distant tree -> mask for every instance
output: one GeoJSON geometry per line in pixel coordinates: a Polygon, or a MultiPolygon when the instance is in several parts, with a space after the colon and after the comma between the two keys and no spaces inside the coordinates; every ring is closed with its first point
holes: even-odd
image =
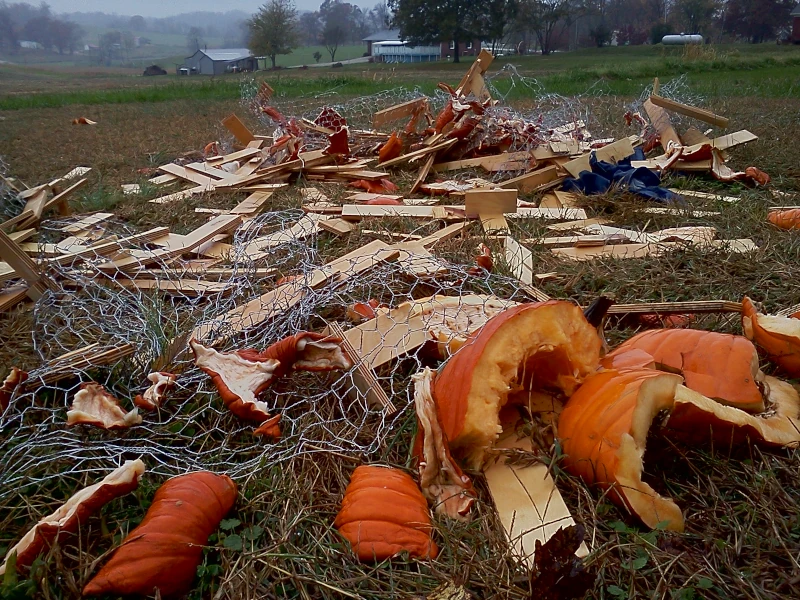
{"type": "Polygon", "coordinates": [[[611,41],[612,33],[608,26],[607,22],[603,19],[597,23],[597,25],[589,30],[589,35],[590,37],[598,48],[608,45],[611,41]]]}
{"type": "Polygon", "coordinates": [[[122,33],[119,31],[112,31],[104,34],[100,37],[99,42],[98,60],[103,65],[110,66],[113,60],[121,57],[122,39],[122,33]]]}
{"type": "Polygon", "coordinates": [[[192,54],[198,51],[204,46],[203,33],[199,27],[191,27],[188,32],[186,37],[187,45],[187,49],[191,55],[192,54]]]}
{"type": "Polygon", "coordinates": [[[46,50],[51,50],[53,46],[53,42],[51,30],[51,18],[46,15],[41,15],[31,19],[24,24],[23,31],[23,35],[26,40],[37,42],[46,50]]]}
{"type": "Polygon", "coordinates": [[[795,4],[795,0],[728,0],[724,15],[723,26],[726,31],[746,38],[752,43],[760,43],[770,39],[774,39],[779,28],[784,25],[790,23],[790,14],[795,4]]]}
{"type": "MultiPolygon", "coordinates": [[[[685,27],[686,33],[702,33],[712,23],[713,17],[719,8],[720,0],[676,0],[675,5],[675,12],[679,20],[685,27]]],[[[759,2],[759,10],[762,10],[763,2],[759,2]]]]}
{"type": "Polygon", "coordinates": [[[318,64],[322,57],[322,55],[319,51],[315,51],[313,55],[312,55],[316,62],[318,64]]]}
{"type": "Polygon", "coordinates": [[[651,43],[656,44],[661,43],[664,36],[674,33],[675,29],[670,23],[657,23],[652,26],[651,31],[651,43]]]}
{"type": "Polygon", "coordinates": [[[518,22],[527,27],[534,33],[540,47],[542,55],[549,55],[554,48],[554,42],[560,33],[569,26],[582,9],[581,5],[575,0],[521,0],[519,12],[518,22]]]}
{"type": "Polygon", "coordinates": [[[349,29],[351,22],[352,5],[335,0],[325,0],[320,7],[320,17],[323,24],[321,34],[321,40],[331,57],[331,62],[335,62],[335,54],[339,46],[346,42],[350,37],[349,29]]]}
{"type": "Polygon", "coordinates": [[[81,41],[83,37],[83,30],[75,23],[57,19],[50,22],[50,33],[53,44],[61,55],[66,52],[73,53],[80,47],[81,41]]]}
{"type": "Polygon", "coordinates": [[[299,36],[297,25],[297,12],[292,0],[270,0],[248,21],[249,33],[249,42],[248,46],[254,54],[267,56],[271,59],[272,67],[276,68],[276,56],[290,54],[298,44],[299,36]]]}
{"type": "Polygon", "coordinates": [[[129,26],[131,30],[136,31],[146,31],[146,23],[145,18],[139,15],[135,15],[130,18],[129,26]]]}
{"type": "Polygon", "coordinates": [[[392,14],[388,4],[385,2],[379,2],[369,11],[369,15],[371,22],[371,30],[376,31],[386,29],[391,26],[392,14]]]}
{"type": "Polygon", "coordinates": [[[494,54],[497,48],[502,42],[507,33],[509,24],[514,20],[517,14],[518,6],[518,0],[489,0],[485,3],[486,15],[483,30],[483,37],[491,41],[491,50],[494,54]]]}
{"type": "Polygon", "coordinates": [[[0,48],[4,48],[8,53],[16,53],[18,50],[18,40],[19,40],[14,22],[9,11],[4,7],[0,6],[0,48]]]}
{"type": "Polygon", "coordinates": [[[300,15],[298,28],[300,32],[302,43],[307,46],[312,46],[318,44],[320,40],[322,29],[319,12],[307,12],[300,15]]]}
{"type": "Polygon", "coordinates": [[[135,37],[131,31],[126,30],[122,32],[121,39],[121,45],[126,57],[126,58],[130,58],[130,54],[135,47],[135,37]]]}
{"type": "Polygon", "coordinates": [[[483,12],[485,5],[473,0],[443,0],[439,3],[428,0],[390,0],[390,6],[394,12],[393,23],[399,27],[402,38],[414,44],[426,44],[452,41],[454,47],[453,62],[460,62],[459,44],[479,36],[483,27],[479,23],[480,17],[486,15],[483,12]]]}

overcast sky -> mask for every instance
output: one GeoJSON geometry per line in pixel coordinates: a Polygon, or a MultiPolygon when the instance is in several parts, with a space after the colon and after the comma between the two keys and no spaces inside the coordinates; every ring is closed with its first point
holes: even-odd
{"type": "MultiPolygon", "coordinates": [[[[130,0],[46,0],[54,12],[95,12],[116,13],[122,15],[133,15],[137,14],[147,17],[161,17],[196,11],[224,12],[232,10],[240,10],[250,13],[255,12],[259,6],[263,4],[264,0],[139,0],[134,2],[130,0]]],[[[321,0],[294,0],[299,10],[316,10],[319,6],[321,0]]],[[[38,4],[37,0],[26,0],[32,4],[38,4]]],[[[356,2],[357,5],[369,3],[356,2]]]]}

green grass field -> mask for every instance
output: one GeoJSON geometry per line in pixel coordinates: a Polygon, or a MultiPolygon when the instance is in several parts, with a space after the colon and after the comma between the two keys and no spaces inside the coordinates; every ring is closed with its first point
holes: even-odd
{"type": "MultiPolygon", "coordinates": [[[[552,297],[587,305],[603,293],[620,303],[719,300],[739,301],[747,293],[772,312],[800,303],[800,232],[780,231],[766,221],[768,207],[800,205],[800,48],[768,44],[704,47],[698,56],[659,47],[586,49],[575,53],[497,59],[487,77],[513,107],[529,115],[557,113],[562,119],[587,118],[594,137],[638,134],[638,125],[627,126],[623,114],[657,76],[664,86],[683,76],[682,94],[730,120],[729,132],[746,129],[759,136],[758,141],[731,150],[730,166],[740,170],[753,165],[772,175],[770,188],[755,188],[720,182],[704,175],[666,174],[666,186],[725,194],[738,200],[692,199],[689,207],[711,214],[650,214],[642,200],[622,191],[579,199],[590,217],[610,218],[616,226],[647,232],[683,226],[711,226],[722,239],[751,238],[760,249],[744,255],[689,246],[662,256],[625,260],[565,261],[540,244],[529,242],[535,273],[556,273],[538,287],[552,297]]],[[[521,462],[537,460],[547,464],[574,516],[588,531],[596,583],[586,597],[595,600],[781,600],[800,597],[800,450],[730,444],[729,440],[699,443],[651,433],[644,456],[645,482],[678,504],[686,518],[686,532],[650,531],[601,491],[564,472],[560,445],[545,455],[515,457],[521,462]]],[[[366,460],[413,470],[409,457],[416,420],[412,409],[406,409],[377,453],[319,452],[259,466],[241,480],[238,503],[206,545],[190,600],[256,598],[395,600],[429,598],[440,585],[456,582],[477,599],[529,600],[542,595],[529,584],[529,571],[513,557],[482,474],[470,472],[479,495],[473,520],[463,523],[435,517],[433,535],[442,552],[435,561],[416,561],[403,557],[375,565],[358,563],[332,526],[353,466],[366,460]]],[[[165,192],[147,184],[147,170],[197,151],[212,141],[233,142],[219,121],[234,112],[258,135],[273,131],[240,101],[243,76],[142,78],[135,69],[0,66],[0,154],[10,174],[32,185],[52,180],[79,165],[92,167],[88,185],[69,202],[76,213],[106,209],[134,230],[162,226],[183,235],[208,221],[196,208],[230,209],[244,198],[235,192],[204,194],[162,206],[147,201],[165,192]],[[141,194],[123,196],[119,184],[144,183],[141,194]],[[80,115],[99,122],[95,127],[70,125],[80,115]]],[[[41,556],[31,574],[0,579],[0,597],[79,600],[81,588],[127,532],[138,524],[164,476],[148,472],[137,492],[114,501],[82,526],[79,536],[41,556]]],[[[440,80],[455,86],[470,63],[419,65],[355,65],[334,69],[284,70],[254,74],[276,89],[275,105],[291,117],[329,103],[344,104],[381,91],[392,101],[414,86],[430,94],[440,80]]],[[[510,275],[502,241],[482,234],[476,223],[471,235],[442,242],[432,252],[452,264],[452,277],[439,283],[377,277],[366,286],[331,288],[332,303],[313,323],[342,318],[351,297],[397,300],[413,286],[414,298],[455,289],[520,291],[465,274],[480,242],[493,249],[497,274],[510,275]]],[[[194,380],[180,386],[157,416],[149,415],[145,427],[115,436],[157,435],[173,442],[175,451],[199,447],[216,457],[216,444],[251,444],[250,432],[229,434],[236,423],[213,391],[198,391],[194,380]],[[180,430],[189,414],[199,425],[188,434],[180,430]]],[[[315,242],[277,251],[265,263],[280,271],[243,287],[252,296],[272,288],[297,265],[322,264],[388,233],[431,234],[438,224],[400,219],[367,219],[344,238],[322,233],[315,242]]],[[[0,501],[0,556],[36,522],[92,477],[59,475],[55,465],[52,478],[0,501]]],[[[31,344],[34,319],[61,326],[55,312],[34,313],[28,305],[0,314],[0,382],[11,364],[30,370],[41,363],[31,344]]],[[[318,408],[339,419],[342,408],[325,395],[328,379],[311,375],[297,384],[277,383],[287,414],[302,420],[303,412],[291,404],[312,388],[321,390],[318,408]]],[[[301,212],[300,186],[315,186],[337,203],[348,189],[338,183],[300,180],[272,196],[268,210],[301,212]]],[[[391,380],[393,400],[406,404],[409,378],[419,364],[411,360],[378,374],[391,380]]],[[[60,424],[69,394],[52,390],[31,400],[32,406],[60,424]]],[[[743,328],[738,314],[696,316],[693,327],[740,334],[743,328]]],[[[547,234],[546,223],[533,219],[509,219],[510,233],[519,240],[536,240],[547,234]]],[[[633,335],[643,325],[637,320],[609,321],[605,337],[613,345],[633,335]]],[[[407,196],[420,167],[391,170],[391,178],[407,196]]],[[[155,330],[179,324],[155,311],[140,316],[155,330]]],[[[366,123],[376,108],[374,98],[348,105],[366,123]]],[[[104,451],[102,432],[75,434],[75,441],[104,451]]],[[[126,407],[142,382],[116,383],[126,407]]],[[[0,419],[0,445],[21,424],[0,419]]],[[[172,305],[161,296],[146,296],[167,312],[172,305]]],[[[762,354],[760,367],[772,375],[776,369],[762,354]]],[[[478,170],[457,173],[461,178],[491,175],[478,170]]],[[[270,337],[275,326],[270,320],[257,335],[270,337]]],[[[681,135],[691,123],[674,118],[681,135]]],[[[276,231],[281,225],[271,220],[264,232],[276,231]]],[[[119,368],[108,377],[123,380],[119,368]]]]}

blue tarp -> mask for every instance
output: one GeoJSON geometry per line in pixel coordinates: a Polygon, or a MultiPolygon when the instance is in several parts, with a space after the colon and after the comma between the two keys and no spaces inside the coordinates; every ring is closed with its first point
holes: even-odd
{"type": "Polygon", "coordinates": [[[664,203],[683,203],[683,197],[660,186],[660,176],[656,172],[645,167],[639,167],[635,168],[630,165],[632,160],[646,160],[642,148],[636,148],[634,154],[621,160],[616,164],[596,160],[594,151],[590,156],[590,164],[592,171],[582,171],[577,178],[567,178],[562,186],[565,191],[579,191],[587,195],[606,193],[612,185],[624,188],[633,193],[642,197],[664,203]]]}

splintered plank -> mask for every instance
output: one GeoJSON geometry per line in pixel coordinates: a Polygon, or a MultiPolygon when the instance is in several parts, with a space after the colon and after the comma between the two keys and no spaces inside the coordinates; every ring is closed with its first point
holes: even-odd
{"type": "MultiPolygon", "coordinates": [[[[544,543],[560,529],[574,525],[574,521],[545,464],[539,463],[510,465],[502,454],[483,470],[494,503],[513,552],[531,568],[534,564],[534,553],[536,542],[544,543]]],[[[499,438],[494,448],[519,450],[529,452],[533,450],[530,438],[518,438],[515,434],[506,433],[499,438]]],[[[582,557],[588,555],[588,548],[582,543],[575,555],[582,557]]],[[[514,428],[508,427],[512,432],[514,428]]]]}
{"type": "Polygon", "coordinates": [[[404,201],[403,195],[397,195],[363,192],[351,194],[345,197],[345,200],[355,202],[367,202],[372,200],[381,199],[404,201]]]}
{"type": "Polygon", "coordinates": [[[0,292],[0,312],[3,312],[11,308],[24,300],[28,295],[27,293],[28,285],[15,285],[0,292]]]}
{"type": "Polygon", "coordinates": [[[738,202],[740,198],[732,196],[728,196],[692,190],[682,190],[674,188],[669,188],[671,192],[687,197],[725,202],[729,203],[738,202]]]}
{"type": "Polygon", "coordinates": [[[99,224],[115,216],[113,213],[105,213],[99,212],[83,217],[76,222],[61,228],[62,231],[71,235],[76,235],[94,229],[99,224]]]}
{"type": "Polygon", "coordinates": [[[251,241],[244,249],[244,253],[249,259],[256,260],[269,256],[271,250],[291,242],[301,240],[314,235],[319,232],[319,223],[328,217],[313,213],[307,213],[296,223],[289,228],[275,232],[265,236],[259,237],[251,241]]]}
{"type": "Polygon", "coordinates": [[[517,190],[513,189],[495,189],[489,190],[478,189],[474,190],[468,190],[464,193],[465,201],[465,211],[468,218],[474,218],[478,216],[500,215],[517,212],[517,190]]]}
{"type": "Polygon", "coordinates": [[[670,111],[690,117],[721,128],[727,128],[729,123],[729,119],[704,109],[683,104],[660,96],[655,94],[651,94],[650,100],[654,105],[670,111]]]}
{"type": "Polygon", "coordinates": [[[383,125],[403,118],[409,117],[417,111],[423,110],[427,107],[428,101],[426,97],[422,97],[384,109],[373,114],[373,126],[376,130],[383,125]]]}
{"type": "Polygon", "coordinates": [[[416,192],[420,186],[424,183],[428,176],[435,160],[436,156],[435,154],[430,154],[425,163],[421,168],[415,181],[411,188],[409,193],[412,194],[416,192]]]}
{"type": "Polygon", "coordinates": [[[528,163],[535,157],[534,153],[526,151],[519,151],[521,152],[506,153],[447,162],[433,165],[434,172],[440,172],[480,167],[489,172],[512,170],[520,162],[528,163]]]}
{"type": "Polygon", "coordinates": [[[190,279],[167,280],[159,279],[116,279],[113,283],[124,287],[138,289],[144,291],[158,291],[173,295],[177,295],[189,297],[198,297],[213,294],[225,294],[233,291],[233,287],[224,282],[214,282],[190,279]]]}
{"type": "Polygon", "coordinates": [[[356,229],[356,225],[350,222],[340,218],[327,218],[319,221],[319,227],[324,230],[335,235],[339,235],[340,236],[349,234],[356,229]]]}
{"type": "Polygon", "coordinates": [[[606,218],[589,218],[591,219],[582,218],[582,219],[549,225],[546,228],[551,231],[568,231],[585,229],[589,226],[597,224],[602,225],[610,224],[613,222],[606,218]]]}
{"type": "Polygon", "coordinates": [[[436,206],[391,206],[379,205],[375,206],[353,205],[343,205],[341,212],[342,218],[350,220],[357,220],[368,217],[402,217],[434,219],[447,217],[447,212],[444,207],[436,206]]]}
{"type": "Polygon", "coordinates": [[[111,255],[116,253],[128,245],[133,245],[145,242],[151,242],[159,238],[169,234],[169,229],[165,227],[158,227],[150,230],[113,241],[103,242],[61,255],[47,260],[46,264],[65,266],[69,265],[76,261],[111,255]]]}
{"type": "Polygon", "coordinates": [[[207,188],[212,188],[216,182],[214,179],[173,163],[160,166],[159,170],[166,172],[164,173],[172,174],[200,186],[207,188]]]}
{"type": "Polygon", "coordinates": [[[558,219],[568,219],[572,220],[579,219],[586,219],[586,214],[584,209],[574,208],[529,208],[519,207],[515,213],[505,213],[506,218],[536,218],[557,220],[558,219]]]}
{"type": "Polygon", "coordinates": [[[206,163],[215,167],[237,161],[249,160],[256,156],[260,156],[260,150],[256,148],[251,148],[250,147],[222,156],[217,156],[206,159],[206,163]]]}
{"type": "Polygon", "coordinates": [[[177,192],[160,197],[149,201],[149,203],[158,204],[165,204],[185,199],[197,194],[200,194],[213,189],[213,186],[200,186],[190,189],[177,192]]]}
{"type": "MultiPolygon", "coordinates": [[[[623,259],[640,258],[650,256],[658,256],[673,250],[687,247],[687,242],[660,242],[648,244],[644,243],[612,245],[600,247],[566,248],[556,248],[551,250],[557,257],[570,259],[578,261],[602,258],[616,258],[623,259]]],[[[733,253],[747,253],[758,249],[754,242],[748,239],[736,239],[732,240],[712,240],[694,244],[696,247],[727,251],[733,253]]]]}
{"type": "Polygon", "coordinates": [[[746,130],[743,130],[715,138],[711,142],[714,147],[720,150],[725,150],[754,141],[758,139],[756,135],[746,130]]]}
{"type": "Polygon", "coordinates": [[[463,221],[446,226],[434,233],[420,239],[419,242],[425,248],[430,249],[439,243],[460,235],[470,228],[470,222],[466,221],[463,221]]]}
{"type": "Polygon", "coordinates": [[[552,165],[499,183],[500,187],[508,189],[514,188],[521,192],[529,193],[555,186],[563,180],[563,177],[559,176],[557,165],[552,165]]]}
{"type": "Polygon", "coordinates": [[[700,218],[720,215],[721,213],[717,211],[709,211],[693,210],[669,207],[641,207],[638,211],[648,214],[665,214],[682,216],[696,218],[700,218]]]}
{"type": "Polygon", "coordinates": [[[563,164],[563,168],[574,178],[578,178],[581,172],[586,171],[591,172],[590,153],[586,153],[563,164]]]}
{"type": "Polygon", "coordinates": [[[10,268],[12,277],[15,275],[25,280],[28,285],[26,292],[29,297],[33,300],[38,300],[47,291],[48,287],[47,280],[42,277],[35,262],[4,232],[0,230],[0,256],[10,268]]]}
{"type": "Polygon", "coordinates": [[[422,278],[432,278],[447,272],[447,268],[434,258],[432,254],[418,241],[397,243],[393,247],[399,250],[399,254],[397,261],[405,272],[413,277],[422,278]]]}
{"type": "MultiPolygon", "coordinates": [[[[226,337],[251,328],[274,316],[281,314],[302,300],[309,288],[316,288],[335,278],[349,277],[365,272],[383,262],[397,258],[400,252],[381,241],[376,240],[312,271],[302,278],[290,281],[242,305],[238,306],[220,317],[217,321],[225,324],[226,337]]],[[[192,337],[199,340],[205,339],[215,329],[215,321],[199,325],[192,333],[192,337]]]]}
{"type": "Polygon", "coordinates": [[[21,213],[1,223],[0,224],[0,231],[9,232],[15,228],[18,224],[23,222],[30,218],[34,214],[32,210],[23,210],[21,213]]]}
{"type": "Polygon", "coordinates": [[[370,366],[364,364],[364,358],[356,347],[350,341],[345,332],[338,323],[333,322],[328,325],[326,332],[340,338],[343,351],[350,359],[354,366],[344,378],[352,380],[352,387],[348,390],[349,394],[362,398],[370,405],[379,407],[389,414],[395,413],[397,409],[381,386],[370,366]]]}
{"type": "Polygon", "coordinates": [[[192,251],[222,233],[229,232],[237,228],[241,223],[241,217],[237,215],[220,215],[185,236],[180,236],[175,244],[170,244],[160,249],[150,252],[139,253],[135,256],[122,258],[98,266],[99,269],[105,272],[130,271],[154,262],[168,260],[192,251]]]}
{"type": "Polygon", "coordinates": [[[422,316],[411,316],[411,304],[399,307],[346,331],[345,336],[363,359],[363,363],[371,369],[375,369],[417,349],[430,339],[424,320],[422,316]]]}
{"type": "Polygon", "coordinates": [[[682,144],[681,140],[674,128],[667,112],[662,108],[654,104],[651,100],[646,100],[643,105],[645,111],[650,119],[653,126],[659,134],[662,148],[666,149],[669,142],[677,144],[682,144]]]}
{"type": "Polygon", "coordinates": [[[128,343],[109,348],[100,348],[99,344],[95,343],[67,353],[48,362],[45,366],[47,371],[35,379],[29,379],[26,383],[27,388],[37,385],[48,385],[75,374],[80,371],[93,367],[103,366],[114,363],[135,352],[134,346],[128,343]]]}
{"type": "MultiPolygon", "coordinates": [[[[631,138],[625,137],[612,143],[595,150],[595,156],[598,161],[616,163],[623,159],[630,157],[634,152],[634,150],[631,138]]],[[[637,139],[635,135],[633,139],[637,139]]]]}
{"type": "Polygon", "coordinates": [[[469,96],[472,95],[482,100],[489,98],[489,94],[486,88],[483,76],[486,72],[493,61],[494,57],[488,50],[482,49],[477,58],[469,68],[456,89],[457,95],[469,96]]]}
{"type": "Polygon", "coordinates": [[[652,303],[617,304],[609,307],[608,314],[654,314],[658,315],[692,313],[698,314],[733,313],[742,313],[742,304],[738,302],[712,300],[714,301],[695,301],[652,303]]]}
{"type": "Polygon", "coordinates": [[[221,121],[222,125],[243,145],[246,146],[257,138],[252,133],[245,125],[235,114],[232,114],[221,121]]]}
{"type": "Polygon", "coordinates": [[[514,276],[523,284],[525,292],[539,301],[546,301],[550,299],[548,295],[533,286],[534,272],[532,252],[523,246],[515,239],[511,236],[506,236],[505,241],[504,256],[505,260],[514,276]]]}

